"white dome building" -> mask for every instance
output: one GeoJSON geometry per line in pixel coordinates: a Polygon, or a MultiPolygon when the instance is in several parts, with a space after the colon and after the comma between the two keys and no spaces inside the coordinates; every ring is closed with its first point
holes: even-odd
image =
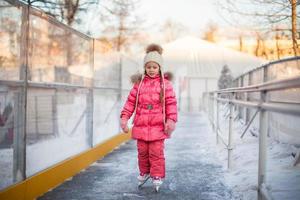
{"type": "Polygon", "coordinates": [[[163,55],[165,62],[165,71],[170,71],[174,73],[176,79],[175,83],[181,111],[198,111],[202,109],[202,96],[203,92],[209,91],[217,89],[217,82],[222,70],[223,66],[227,65],[230,69],[234,77],[259,66],[266,61],[254,56],[223,47],[213,43],[193,37],[188,36],[167,44],[163,45],[164,51],[163,55]]]}

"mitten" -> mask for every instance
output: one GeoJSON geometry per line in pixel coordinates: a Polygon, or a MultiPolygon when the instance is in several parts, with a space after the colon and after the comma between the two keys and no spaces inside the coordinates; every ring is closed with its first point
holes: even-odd
{"type": "Polygon", "coordinates": [[[175,122],[173,120],[167,119],[167,121],[165,127],[165,132],[170,135],[175,129],[175,122]]]}
{"type": "Polygon", "coordinates": [[[128,119],[125,118],[121,118],[120,123],[121,129],[122,129],[124,133],[128,133],[129,130],[127,125],[128,119]]]}

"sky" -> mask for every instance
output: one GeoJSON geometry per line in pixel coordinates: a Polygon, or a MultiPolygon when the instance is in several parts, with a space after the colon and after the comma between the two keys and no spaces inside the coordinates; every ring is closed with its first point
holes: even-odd
{"type": "Polygon", "coordinates": [[[216,0],[150,0],[141,0],[140,8],[139,12],[141,16],[146,18],[147,22],[150,24],[162,24],[165,20],[170,19],[179,22],[188,28],[194,33],[197,34],[205,28],[208,23],[213,22],[219,24],[225,24],[225,22],[218,13],[216,3],[215,5],[216,0]]]}
{"type": "MultiPolygon", "coordinates": [[[[188,29],[190,34],[199,36],[205,29],[208,23],[212,22],[225,27],[226,23],[218,13],[218,9],[215,2],[219,0],[140,0],[140,2],[137,11],[137,15],[144,19],[145,23],[143,25],[147,31],[151,32],[155,32],[167,20],[171,20],[179,23],[183,25],[188,29]]],[[[89,12],[88,16],[90,23],[86,24],[86,29],[90,30],[95,33],[93,30],[99,27],[99,23],[97,15],[99,15],[99,11],[95,11],[93,12],[89,12]]]]}

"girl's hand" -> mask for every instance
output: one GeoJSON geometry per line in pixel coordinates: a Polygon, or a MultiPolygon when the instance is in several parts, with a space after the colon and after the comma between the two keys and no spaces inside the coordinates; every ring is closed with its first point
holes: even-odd
{"type": "Polygon", "coordinates": [[[175,129],[175,122],[173,120],[167,119],[167,121],[165,127],[165,133],[169,134],[170,135],[175,129]]]}
{"type": "Polygon", "coordinates": [[[123,118],[121,118],[120,122],[120,126],[122,130],[124,133],[128,133],[129,131],[127,124],[128,120],[129,119],[123,118]]]}

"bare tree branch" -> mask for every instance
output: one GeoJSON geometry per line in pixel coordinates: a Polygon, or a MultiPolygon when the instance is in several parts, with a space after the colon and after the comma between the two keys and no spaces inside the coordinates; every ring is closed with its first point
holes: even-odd
{"type": "Polygon", "coordinates": [[[41,9],[48,14],[55,17],[56,18],[60,21],[66,22],[68,25],[72,25],[75,20],[76,20],[76,16],[78,16],[79,12],[86,12],[91,5],[99,3],[98,2],[98,0],[47,0],[29,0],[29,3],[33,6],[37,8],[41,9]]]}
{"type": "MultiPolygon", "coordinates": [[[[299,38],[299,24],[297,24],[297,20],[300,16],[300,12],[296,10],[300,6],[300,1],[294,0],[229,0],[223,1],[219,0],[218,3],[218,7],[220,8],[220,12],[225,21],[235,25],[235,27],[242,26],[246,24],[252,29],[264,33],[270,37],[275,37],[274,34],[278,35],[274,28],[275,27],[285,27],[283,31],[292,38],[293,42],[293,50],[295,55],[299,54],[298,53],[299,49],[297,42],[297,38],[299,38]]],[[[260,38],[257,44],[261,46],[257,48],[262,48],[263,46],[260,38]]]]}
{"type": "Polygon", "coordinates": [[[135,0],[111,0],[99,5],[104,9],[104,13],[102,13],[102,17],[101,21],[102,21],[104,26],[106,27],[103,32],[110,40],[117,51],[120,51],[127,47],[127,44],[130,37],[135,34],[136,31],[140,25],[140,19],[135,15],[135,11],[139,1],[135,0]]]}

